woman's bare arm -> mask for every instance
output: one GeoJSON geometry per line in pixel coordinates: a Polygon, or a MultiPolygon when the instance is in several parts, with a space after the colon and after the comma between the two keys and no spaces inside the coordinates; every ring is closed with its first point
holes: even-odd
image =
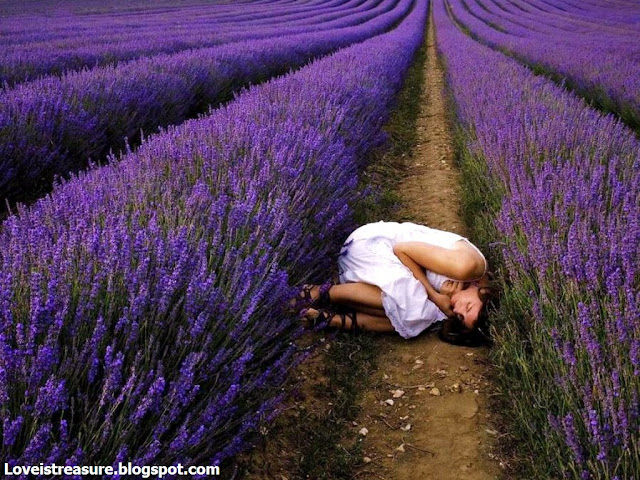
{"type": "Polygon", "coordinates": [[[394,247],[394,252],[402,261],[402,256],[408,257],[414,262],[423,268],[459,281],[467,282],[477,280],[484,276],[485,270],[484,259],[470,246],[462,245],[458,248],[452,249],[436,246],[422,242],[399,242],[394,247]]]}
{"type": "Polygon", "coordinates": [[[402,251],[397,251],[394,247],[394,252],[405,266],[412,272],[414,276],[424,287],[430,300],[436,304],[440,310],[448,316],[453,314],[450,297],[436,291],[427,279],[425,272],[421,266],[417,263],[408,255],[402,251]]]}

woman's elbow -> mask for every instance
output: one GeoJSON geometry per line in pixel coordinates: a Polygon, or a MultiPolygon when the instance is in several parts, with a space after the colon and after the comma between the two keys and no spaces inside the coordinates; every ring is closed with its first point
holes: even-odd
{"type": "Polygon", "coordinates": [[[472,281],[481,278],[484,274],[484,262],[479,259],[474,255],[462,254],[459,259],[454,268],[455,272],[455,279],[461,281],[472,281]]]}

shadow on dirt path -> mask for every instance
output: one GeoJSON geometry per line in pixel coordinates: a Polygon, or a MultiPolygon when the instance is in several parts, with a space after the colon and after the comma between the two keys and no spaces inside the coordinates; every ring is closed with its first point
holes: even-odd
{"type": "MultiPolygon", "coordinates": [[[[364,394],[361,413],[353,427],[358,431],[366,430],[363,441],[366,466],[357,473],[357,479],[433,480],[484,480],[501,478],[501,467],[490,449],[497,433],[493,428],[490,415],[486,408],[492,389],[487,377],[488,365],[486,349],[453,346],[439,340],[435,334],[426,333],[409,340],[391,336],[377,338],[380,351],[371,389],[364,394]]],[[[433,22],[429,21],[427,38],[427,60],[424,71],[425,79],[420,115],[418,119],[418,141],[405,178],[398,186],[402,204],[396,220],[415,222],[467,235],[460,215],[459,194],[459,175],[454,164],[454,151],[452,135],[447,121],[443,71],[437,60],[433,22]]]]}

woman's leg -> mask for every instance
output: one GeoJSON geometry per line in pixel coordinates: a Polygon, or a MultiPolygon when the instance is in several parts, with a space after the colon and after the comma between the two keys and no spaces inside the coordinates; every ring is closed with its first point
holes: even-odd
{"type": "MultiPolygon", "coordinates": [[[[356,323],[358,328],[367,331],[372,331],[386,333],[396,332],[387,316],[378,316],[372,315],[362,312],[356,312],[356,323]]],[[[329,325],[332,327],[342,328],[342,319],[339,313],[333,316],[329,325]]],[[[351,329],[351,316],[354,314],[346,314],[345,321],[345,329],[347,330],[351,329]]]]}
{"type": "Polygon", "coordinates": [[[369,307],[361,305],[357,305],[345,304],[348,309],[356,310],[357,312],[362,313],[378,317],[386,317],[386,313],[384,309],[380,308],[369,307]]]}
{"type": "MultiPolygon", "coordinates": [[[[363,330],[387,333],[396,332],[390,321],[386,316],[373,315],[360,311],[356,311],[356,323],[358,328],[363,330]]],[[[343,325],[342,318],[342,314],[334,314],[329,322],[326,326],[342,329],[343,325]]],[[[310,320],[315,320],[320,313],[320,310],[310,309],[305,313],[304,318],[310,320]]],[[[346,313],[344,327],[345,330],[350,330],[352,326],[353,313],[346,313]]]]}
{"type": "MultiPolygon", "coordinates": [[[[328,290],[328,296],[329,303],[348,307],[375,316],[384,317],[385,313],[382,302],[382,292],[380,288],[374,285],[361,282],[351,282],[353,283],[336,284],[331,286],[328,290]]],[[[315,301],[320,298],[321,287],[317,284],[308,288],[308,292],[311,299],[315,301]]],[[[295,299],[292,303],[294,305],[295,299]]]]}
{"type": "Polygon", "coordinates": [[[384,312],[382,302],[381,289],[374,285],[358,282],[333,285],[329,291],[329,295],[331,303],[351,305],[355,308],[359,306],[374,308],[384,312]]]}

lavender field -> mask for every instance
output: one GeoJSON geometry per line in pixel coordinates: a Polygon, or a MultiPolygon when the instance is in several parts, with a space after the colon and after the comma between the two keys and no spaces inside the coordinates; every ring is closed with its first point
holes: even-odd
{"type": "MultiPolygon", "coordinates": [[[[479,38],[508,34],[473,12],[469,1],[436,0],[433,5],[440,47],[447,66],[451,93],[456,105],[461,130],[464,165],[472,193],[470,202],[490,213],[474,216],[477,230],[500,264],[506,291],[494,331],[496,346],[494,353],[506,402],[505,416],[514,423],[512,436],[528,449],[523,455],[537,478],[640,479],[640,196],[640,140],[619,118],[599,112],[570,91],[464,34],[477,28],[479,38]]],[[[523,57],[536,50],[558,72],[569,72],[586,83],[594,80],[585,74],[609,68],[609,74],[598,78],[599,85],[614,97],[622,79],[631,84],[639,79],[613,70],[613,55],[598,54],[584,46],[599,39],[625,57],[627,69],[638,68],[637,46],[640,9],[620,1],[576,5],[566,2],[510,2],[510,7],[537,10],[535,23],[524,11],[510,17],[513,45],[523,57]],[[558,30],[574,29],[583,26],[560,46],[558,30]],[[608,22],[600,23],[605,10],[608,22]],[[580,57],[589,53],[598,59],[580,57]],[[573,63],[558,60],[573,57],[573,63]],[[585,76],[573,68],[578,64],[585,76]]],[[[637,97],[639,90],[628,87],[621,89],[637,97]]]]}
{"type": "MultiPolygon", "coordinates": [[[[411,0],[367,0],[358,11],[338,16],[334,13],[324,22],[308,28],[308,16],[297,18],[292,28],[270,27],[261,32],[253,26],[245,26],[245,35],[230,35],[233,41],[217,47],[208,47],[206,41],[198,47],[171,54],[157,53],[151,48],[144,57],[89,69],[68,70],[61,76],[49,75],[11,87],[7,86],[0,93],[0,190],[1,203],[31,200],[47,192],[55,176],[65,176],[86,166],[89,161],[102,163],[109,152],[123,150],[131,143],[139,143],[142,134],[154,133],[160,127],[178,123],[206,112],[208,107],[230,99],[233,93],[244,87],[301,66],[313,58],[384,32],[401,20],[411,6],[411,0]]],[[[159,29],[155,33],[159,42],[166,41],[165,30],[159,29]]],[[[60,51],[71,52],[66,46],[60,51]]],[[[69,66],[62,60],[58,65],[69,66]]]]}
{"type": "Polygon", "coordinates": [[[301,282],[325,280],[343,240],[355,226],[354,211],[368,193],[357,190],[364,170],[387,140],[384,128],[432,16],[458,134],[470,225],[504,287],[502,302],[492,321],[494,359],[508,441],[518,449],[523,478],[640,480],[640,21],[640,4],[630,0],[399,0],[116,1],[67,0],[51,6],[42,0],[0,6],[0,367],[0,462],[11,464],[115,465],[124,460],[137,464],[229,465],[237,454],[251,448],[253,435],[279,415],[287,373],[310,354],[295,343],[304,332],[286,306],[301,282]]]}
{"type": "Polygon", "coordinates": [[[455,0],[448,3],[450,13],[459,25],[480,41],[494,48],[502,50],[537,71],[545,73],[586,97],[599,109],[616,114],[633,128],[640,132],[640,45],[638,38],[640,27],[640,15],[636,2],[594,2],[581,5],[576,2],[506,1],[455,0]]]}
{"type": "MultiPolygon", "coordinates": [[[[291,67],[343,46],[336,54],[314,60],[299,70],[241,92],[226,105],[146,139],[140,148],[56,185],[52,193],[4,220],[0,232],[0,339],[1,457],[14,465],[48,462],[76,464],[115,464],[124,459],[137,464],[219,464],[248,447],[248,437],[277,413],[286,372],[306,355],[292,341],[302,332],[285,308],[296,284],[326,274],[343,237],[354,227],[352,216],[357,178],[371,150],[385,141],[381,128],[423,35],[427,6],[424,2],[402,1],[370,4],[370,18],[333,32],[331,36],[284,36],[259,44],[243,44],[242,56],[250,46],[256,49],[243,59],[222,57],[221,64],[255,79],[254,65],[278,55],[291,67]]],[[[215,82],[219,75],[215,64],[203,64],[214,52],[206,51],[194,65],[215,82]]],[[[98,68],[65,75],[61,81],[98,71],[106,79],[105,71],[98,68]]],[[[56,126],[74,117],[60,114],[50,119],[56,126]]],[[[173,57],[155,67],[170,72],[173,57]]],[[[41,82],[58,82],[57,77],[45,77],[41,82]]],[[[15,125],[6,121],[3,132],[15,125]]]]}

